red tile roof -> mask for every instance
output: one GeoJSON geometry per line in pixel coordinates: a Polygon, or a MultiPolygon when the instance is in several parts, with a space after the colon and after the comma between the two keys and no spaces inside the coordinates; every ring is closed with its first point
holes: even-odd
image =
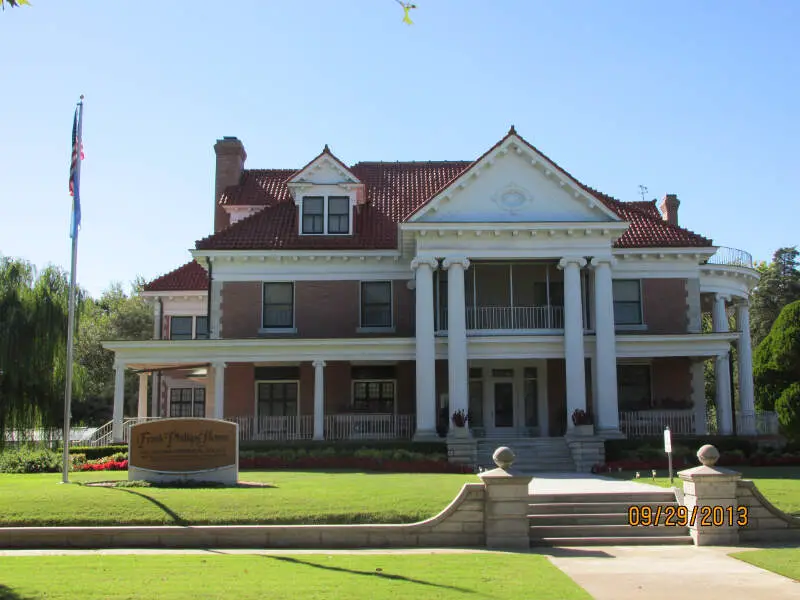
{"type": "Polygon", "coordinates": [[[192,261],[168,273],[157,278],[144,286],[144,291],[151,292],[180,291],[207,291],[208,287],[208,279],[207,272],[197,261],[192,261]]]}

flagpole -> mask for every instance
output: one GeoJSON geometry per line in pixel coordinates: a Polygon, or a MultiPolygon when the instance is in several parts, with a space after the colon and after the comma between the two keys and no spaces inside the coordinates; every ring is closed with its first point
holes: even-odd
{"type": "Polygon", "coordinates": [[[69,474],[70,460],[69,451],[71,422],[71,406],[73,371],[73,352],[76,274],[78,243],[78,226],[76,220],[80,217],[76,213],[76,202],[79,203],[80,189],[80,178],[82,143],[83,95],[81,95],[79,104],[78,129],[76,144],[78,149],[73,148],[73,152],[77,151],[75,182],[73,190],[75,197],[73,204],[71,230],[72,235],[70,279],[68,305],[68,322],[66,368],[63,445],[62,483],[69,483],[69,474]]]}

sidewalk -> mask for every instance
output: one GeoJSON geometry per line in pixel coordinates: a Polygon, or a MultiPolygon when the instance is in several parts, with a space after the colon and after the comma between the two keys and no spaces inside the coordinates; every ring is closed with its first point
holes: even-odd
{"type": "Polygon", "coordinates": [[[586,548],[557,548],[543,549],[541,553],[549,555],[552,562],[588,592],[596,600],[672,600],[683,597],[707,600],[800,600],[800,583],[729,557],[727,553],[743,551],[748,548],[695,547],[691,546],[621,546],[586,548]]]}

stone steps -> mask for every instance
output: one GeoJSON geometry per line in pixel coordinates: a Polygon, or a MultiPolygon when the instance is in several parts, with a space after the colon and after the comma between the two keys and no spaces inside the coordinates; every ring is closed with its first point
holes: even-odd
{"type": "Polygon", "coordinates": [[[664,525],[665,515],[660,516],[658,526],[630,526],[628,512],[631,505],[648,506],[655,510],[678,505],[672,491],[645,490],[640,492],[579,493],[549,494],[531,494],[528,515],[530,540],[531,546],[633,545],[664,544],[691,544],[692,540],[687,527],[668,527],[664,525]]]}
{"type": "Polygon", "coordinates": [[[542,472],[575,472],[575,466],[569,448],[563,438],[483,438],[478,441],[477,448],[477,465],[485,469],[491,469],[496,468],[492,460],[492,455],[499,446],[506,446],[511,448],[515,455],[515,460],[512,468],[517,471],[525,473],[542,472]]]}

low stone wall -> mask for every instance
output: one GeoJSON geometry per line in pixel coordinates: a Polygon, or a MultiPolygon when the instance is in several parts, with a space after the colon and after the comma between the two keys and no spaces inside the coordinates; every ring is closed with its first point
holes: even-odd
{"type": "Polygon", "coordinates": [[[311,549],[405,547],[484,547],[486,540],[484,531],[485,509],[485,487],[483,483],[466,483],[458,495],[442,512],[428,520],[411,524],[379,525],[307,525],[185,526],[77,527],[22,527],[0,528],[0,548],[134,548],[138,547],[187,548],[307,548],[311,549]]]}
{"type": "Polygon", "coordinates": [[[779,510],[766,499],[756,487],[753,481],[745,480],[737,481],[736,498],[737,506],[747,506],[749,522],[746,527],[739,528],[739,539],[743,542],[770,541],[788,541],[795,540],[800,541],[800,519],[787,514],[779,510]]]}

